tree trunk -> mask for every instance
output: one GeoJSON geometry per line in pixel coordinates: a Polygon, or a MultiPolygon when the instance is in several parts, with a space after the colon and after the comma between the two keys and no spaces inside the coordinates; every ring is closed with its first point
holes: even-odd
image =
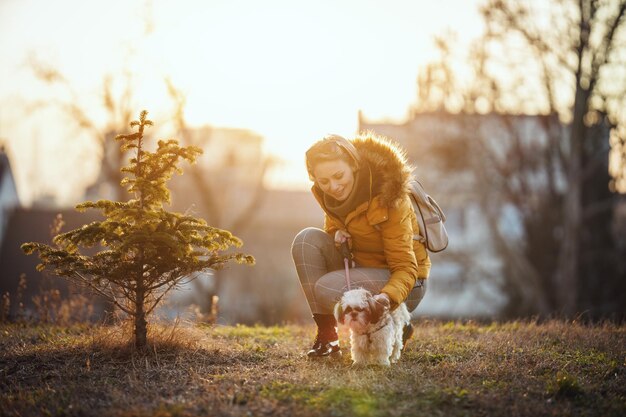
{"type": "Polygon", "coordinates": [[[562,240],[555,279],[558,296],[559,306],[562,312],[568,316],[575,313],[577,306],[579,282],[581,226],[582,216],[582,171],[583,145],[586,135],[586,129],[584,118],[587,112],[589,99],[591,94],[590,85],[583,85],[584,63],[584,56],[589,46],[590,30],[593,17],[593,13],[591,5],[580,0],[579,6],[580,14],[578,43],[576,47],[577,65],[575,76],[575,92],[571,128],[569,132],[567,176],[568,188],[564,199],[562,240]]]}
{"type": "Polygon", "coordinates": [[[576,312],[578,296],[580,261],[580,245],[582,218],[582,164],[583,142],[586,135],[586,128],[583,122],[590,93],[577,84],[573,118],[570,134],[570,143],[567,178],[568,186],[564,201],[563,216],[563,229],[561,246],[555,280],[558,293],[557,298],[560,309],[564,314],[570,316],[576,312]]]}
{"type": "Polygon", "coordinates": [[[137,286],[136,295],[135,316],[134,314],[135,324],[135,346],[138,351],[146,347],[147,341],[147,324],[144,306],[145,295],[145,291],[143,287],[143,280],[140,279],[137,286]]]}

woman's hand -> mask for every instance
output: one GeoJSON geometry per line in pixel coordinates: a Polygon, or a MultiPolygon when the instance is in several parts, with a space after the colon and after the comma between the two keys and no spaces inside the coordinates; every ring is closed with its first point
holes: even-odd
{"type": "Polygon", "coordinates": [[[389,310],[391,305],[389,296],[385,293],[381,293],[373,296],[374,299],[380,306],[383,310],[389,310]]]}
{"type": "Polygon", "coordinates": [[[390,310],[390,300],[387,294],[383,293],[372,296],[374,302],[370,304],[371,311],[372,317],[373,322],[377,322],[384,314],[390,310]]]}
{"type": "Polygon", "coordinates": [[[350,246],[351,242],[351,235],[346,231],[342,230],[338,230],[335,232],[334,241],[336,246],[340,246],[343,243],[347,241],[350,246]]]}

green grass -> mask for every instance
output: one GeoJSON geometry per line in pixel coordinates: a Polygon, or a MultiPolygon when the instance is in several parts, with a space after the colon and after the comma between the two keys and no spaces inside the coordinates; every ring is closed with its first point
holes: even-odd
{"type": "Polygon", "coordinates": [[[399,364],[388,368],[351,366],[346,331],[341,331],[344,359],[334,362],[308,362],[303,355],[315,336],[313,326],[225,326],[151,327],[151,348],[142,354],[133,351],[128,329],[120,327],[0,325],[0,416],[194,416],[198,415],[253,416],[535,416],[551,415],[626,416],[626,327],[611,324],[591,325],[553,321],[541,324],[533,322],[513,322],[484,325],[473,323],[421,321],[399,364]]]}

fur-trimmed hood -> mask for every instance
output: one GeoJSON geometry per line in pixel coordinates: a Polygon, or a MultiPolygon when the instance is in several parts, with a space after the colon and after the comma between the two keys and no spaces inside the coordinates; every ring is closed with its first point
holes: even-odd
{"type": "Polygon", "coordinates": [[[360,135],[350,141],[356,149],[361,159],[361,168],[367,169],[368,165],[372,174],[372,196],[378,196],[382,205],[390,207],[395,207],[398,203],[409,191],[409,182],[411,178],[412,167],[407,162],[405,152],[394,142],[384,137],[378,136],[369,132],[360,135]]]}

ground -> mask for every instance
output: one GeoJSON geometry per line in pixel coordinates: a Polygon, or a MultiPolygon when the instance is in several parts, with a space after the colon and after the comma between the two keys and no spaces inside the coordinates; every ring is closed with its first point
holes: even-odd
{"type": "Polygon", "coordinates": [[[388,368],[351,366],[347,332],[341,331],[344,358],[337,362],[307,361],[303,354],[312,342],[315,329],[311,326],[248,327],[244,326],[152,325],[151,346],[147,352],[135,353],[127,341],[127,331],[124,327],[80,326],[65,327],[21,324],[0,325],[0,416],[263,416],[538,416],[549,415],[626,416],[626,327],[607,323],[591,325],[562,321],[479,324],[455,322],[417,321],[415,334],[399,364],[388,368]]]}

